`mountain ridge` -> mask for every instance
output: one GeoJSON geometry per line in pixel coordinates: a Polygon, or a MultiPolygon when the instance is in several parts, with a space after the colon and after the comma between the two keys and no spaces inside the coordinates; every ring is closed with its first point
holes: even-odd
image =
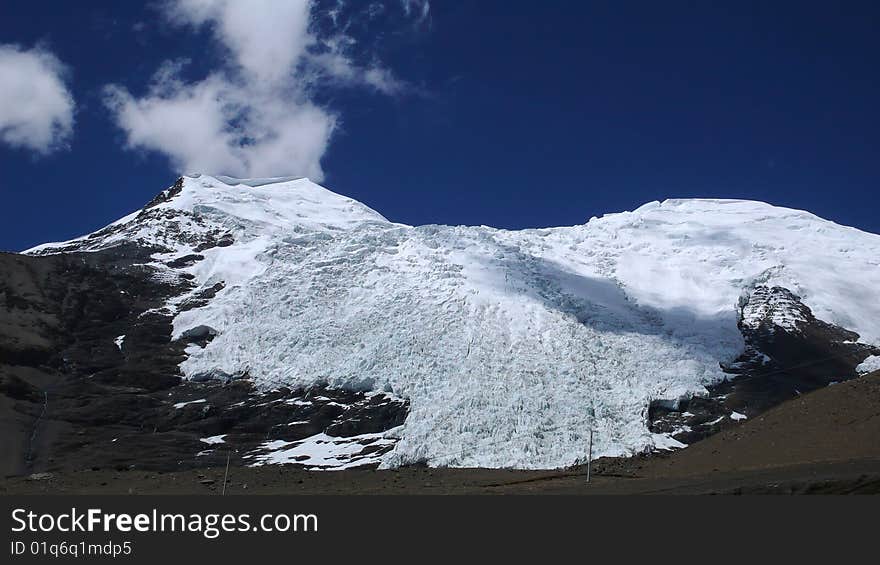
{"type": "MultiPolygon", "coordinates": [[[[144,209],[84,238],[29,249],[35,255],[136,248],[141,267],[180,290],[155,312],[173,320],[172,341],[198,328],[211,339],[186,346],[180,370],[189,379],[220,380],[247,376],[260,390],[318,384],[390,393],[411,402],[404,426],[390,433],[397,442],[381,463],[390,466],[426,461],[433,465],[472,466],[559,467],[583,460],[590,428],[596,431],[596,455],[621,455],[681,445],[683,420],[667,427],[649,424],[649,407],[696,396],[712,397],[712,388],[730,377],[725,370],[747,351],[738,305],[759,288],[783,287],[819,319],[857,333],[868,349],[880,339],[880,310],[866,299],[880,283],[880,236],[841,227],[806,212],[745,200],[677,199],[648,203],[631,212],[608,214],[577,226],[505,231],[483,226],[410,226],[393,223],[366,206],[303,179],[225,180],[202,175],[182,178],[144,209]]],[[[858,348],[845,354],[859,365],[869,353],[858,348]]],[[[729,419],[733,409],[714,407],[705,413],[729,419]]],[[[837,376],[840,380],[854,376],[849,360],[837,376]]]]}
{"type": "MultiPolygon", "coordinates": [[[[561,229],[585,225],[592,221],[620,215],[635,214],[657,208],[667,208],[691,204],[715,204],[721,206],[743,204],[766,209],[806,216],[863,234],[876,235],[861,229],[841,224],[825,219],[806,210],[776,205],[758,200],[733,198],[699,197],[688,198],[672,197],[661,200],[648,201],[628,211],[610,212],[588,218],[584,223],[570,225],[521,228],[500,228],[483,224],[409,224],[398,222],[392,222],[373,209],[357,201],[330,190],[306,177],[300,176],[288,176],[260,178],[239,178],[222,175],[213,175],[198,173],[180,176],[174,186],[157,194],[144,208],[168,202],[168,194],[173,191],[175,186],[186,181],[205,181],[204,188],[216,187],[217,183],[231,188],[254,189],[285,185],[290,189],[290,183],[297,181],[309,184],[334,197],[357,203],[375,214],[383,220],[403,226],[415,228],[439,225],[448,227],[475,228],[483,227],[506,232],[522,232],[561,229]]],[[[63,241],[42,243],[20,251],[25,254],[38,253],[50,246],[61,246],[68,243],[79,241],[91,234],[63,241]]],[[[92,233],[98,233],[109,227],[130,221],[143,211],[143,208],[118,219],[92,233]]]]}

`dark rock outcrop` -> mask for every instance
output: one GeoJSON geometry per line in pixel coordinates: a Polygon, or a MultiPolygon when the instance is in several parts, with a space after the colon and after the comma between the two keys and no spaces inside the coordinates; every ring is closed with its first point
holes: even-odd
{"type": "MultiPolygon", "coordinates": [[[[269,439],[295,441],[320,433],[338,437],[381,432],[401,425],[409,408],[405,401],[389,397],[323,387],[258,391],[244,375],[213,374],[204,379],[182,380],[178,369],[188,343],[205,345],[217,332],[206,326],[191,329],[178,340],[171,340],[172,314],[163,306],[169,298],[193,290],[187,278],[155,277],[153,268],[145,266],[152,250],[124,244],[104,250],[33,256],[0,253],[0,438],[7,449],[0,474],[15,475],[49,471],[103,468],[167,470],[223,464],[228,456],[236,463],[247,463],[243,457],[269,439]],[[223,434],[223,443],[204,441],[223,434]]],[[[219,285],[198,296],[187,307],[196,307],[223,287],[219,285]]]]}
{"type": "Polygon", "coordinates": [[[670,433],[675,440],[689,444],[711,435],[743,419],[753,417],[787,400],[820,388],[857,377],[856,367],[869,356],[880,354],[877,348],[858,342],[859,334],[818,319],[796,294],[782,287],[759,286],[741,301],[739,327],[746,345],[744,352],[735,362],[721,368],[730,376],[727,380],[708,387],[708,396],[685,399],[673,406],[663,402],[655,402],[649,407],[648,417],[651,430],[656,433],[670,433]]]}

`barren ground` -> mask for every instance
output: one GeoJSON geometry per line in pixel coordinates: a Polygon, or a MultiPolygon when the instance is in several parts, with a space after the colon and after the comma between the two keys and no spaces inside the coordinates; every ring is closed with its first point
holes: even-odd
{"type": "MultiPolygon", "coordinates": [[[[596,461],[593,466],[593,480],[587,484],[584,469],[529,471],[481,469],[438,469],[415,467],[392,470],[362,470],[312,472],[285,466],[231,467],[226,487],[227,494],[634,494],[867,493],[880,494],[880,372],[825,388],[785,403],[757,417],[672,454],[596,461]]],[[[40,476],[7,478],[0,483],[0,494],[221,494],[225,471],[224,467],[164,473],[143,471],[88,470],[40,476]]]]}

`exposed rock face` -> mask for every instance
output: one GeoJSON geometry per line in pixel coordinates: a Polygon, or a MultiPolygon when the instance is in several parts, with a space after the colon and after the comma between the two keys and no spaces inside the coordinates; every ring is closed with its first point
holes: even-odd
{"type": "MultiPolygon", "coordinates": [[[[121,245],[109,250],[36,256],[0,254],[0,400],[0,434],[7,450],[0,473],[7,475],[82,468],[139,468],[165,470],[225,463],[227,455],[240,464],[256,462],[245,458],[250,452],[269,453],[265,442],[280,439],[290,445],[321,433],[340,438],[381,433],[403,424],[408,403],[389,396],[316,387],[294,390],[284,388],[260,393],[241,375],[206,379],[202,382],[181,381],[178,368],[187,345],[207,343],[215,332],[209,327],[194,328],[180,340],[171,341],[171,314],[161,307],[169,298],[190,290],[186,279],[155,278],[152,267],[143,264],[150,252],[135,245],[121,245]]],[[[392,438],[378,451],[368,445],[342,454],[331,464],[377,464],[375,457],[394,447],[392,438]]]]}
{"type": "Polygon", "coordinates": [[[739,326],[746,343],[745,351],[734,363],[722,368],[731,376],[727,381],[708,387],[709,395],[684,400],[673,406],[662,403],[654,403],[648,413],[652,431],[656,433],[672,433],[674,439],[686,444],[692,443],[740,420],[754,416],[784,401],[835,382],[842,382],[859,376],[856,369],[865,359],[880,352],[878,348],[858,342],[859,334],[817,319],[793,292],[781,287],[759,286],[742,300],[739,326]]]}
{"type": "Polygon", "coordinates": [[[233,235],[227,230],[209,222],[201,215],[192,211],[170,207],[159,207],[178,197],[183,187],[182,177],[173,186],[159,194],[137,213],[103,228],[85,237],[66,242],[37,247],[28,253],[34,255],[105,251],[112,249],[113,253],[100,257],[115,262],[127,258],[148,263],[157,255],[172,254],[163,264],[173,269],[185,268],[205,258],[199,252],[218,247],[229,247],[234,241],[233,235]],[[173,254],[181,249],[192,250],[187,254],[173,254]]]}

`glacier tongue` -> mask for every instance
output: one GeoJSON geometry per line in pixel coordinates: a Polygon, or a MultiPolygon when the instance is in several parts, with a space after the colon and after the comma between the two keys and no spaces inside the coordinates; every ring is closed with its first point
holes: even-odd
{"type": "MultiPolygon", "coordinates": [[[[214,371],[249,374],[263,388],[316,383],[391,391],[410,400],[410,412],[394,450],[382,460],[388,466],[424,461],[431,465],[543,468],[568,465],[584,459],[591,426],[595,431],[594,456],[630,454],[666,441],[651,434],[646,425],[648,403],[705,391],[704,386],[724,378],[718,364],[733,361],[744,347],[737,324],[741,297],[760,284],[790,288],[821,318],[859,332],[863,340],[880,344],[880,305],[872,298],[880,283],[880,237],[837,225],[807,213],[744,200],[667,200],[572,227],[514,231],[486,227],[410,226],[392,223],[370,208],[299,178],[243,180],[202,176],[184,178],[180,191],[155,205],[148,222],[131,216],[90,246],[114,245],[120,240],[159,241],[166,249],[155,256],[160,263],[195,251],[183,235],[169,243],[163,213],[178,212],[188,229],[230,234],[232,244],[199,250],[201,260],[176,270],[194,278],[198,290],[223,282],[224,288],[203,307],[178,312],[174,321],[175,336],[200,325],[215,329],[218,335],[205,347],[191,346],[181,369],[187,376],[214,371]]],[[[59,250],[49,245],[34,252],[59,250]]]]}

